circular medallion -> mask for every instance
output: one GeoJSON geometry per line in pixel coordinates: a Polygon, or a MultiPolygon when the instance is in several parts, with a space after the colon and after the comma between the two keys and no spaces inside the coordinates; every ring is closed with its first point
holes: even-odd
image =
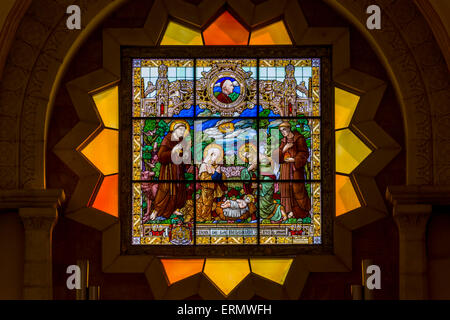
{"type": "Polygon", "coordinates": [[[209,84],[209,89],[208,91],[210,98],[214,105],[218,106],[221,110],[232,110],[242,102],[245,97],[245,91],[244,80],[237,75],[228,71],[219,73],[212,78],[209,84]]]}

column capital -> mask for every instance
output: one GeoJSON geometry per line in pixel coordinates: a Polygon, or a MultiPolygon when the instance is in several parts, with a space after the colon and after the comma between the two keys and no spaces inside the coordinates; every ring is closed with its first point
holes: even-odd
{"type": "Polygon", "coordinates": [[[432,211],[432,205],[426,204],[396,204],[393,209],[393,217],[398,227],[399,231],[399,235],[401,239],[403,238],[409,240],[419,240],[425,242],[425,236],[427,223],[432,211]]]}
{"type": "Polygon", "coordinates": [[[19,215],[23,223],[25,231],[30,230],[39,230],[49,232],[51,232],[57,220],[58,216],[58,212],[57,208],[46,208],[39,207],[35,208],[19,208],[19,215]]]}
{"type": "Polygon", "coordinates": [[[388,186],[386,193],[386,197],[393,205],[393,217],[399,229],[399,236],[411,240],[417,240],[422,239],[424,240],[427,222],[431,214],[433,205],[443,204],[448,201],[449,202],[450,187],[408,185],[403,186],[388,186]]]}

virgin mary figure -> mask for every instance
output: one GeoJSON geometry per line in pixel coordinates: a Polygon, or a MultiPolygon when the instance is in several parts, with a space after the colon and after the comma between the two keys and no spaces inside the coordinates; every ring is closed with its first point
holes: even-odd
{"type": "Polygon", "coordinates": [[[206,146],[204,153],[204,158],[199,170],[199,178],[202,182],[200,183],[201,187],[201,191],[200,196],[197,201],[197,221],[202,222],[207,221],[211,221],[212,213],[216,204],[214,200],[223,196],[223,192],[220,185],[217,182],[222,180],[221,166],[224,152],[222,147],[217,144],[213,143],[206,146]]]}

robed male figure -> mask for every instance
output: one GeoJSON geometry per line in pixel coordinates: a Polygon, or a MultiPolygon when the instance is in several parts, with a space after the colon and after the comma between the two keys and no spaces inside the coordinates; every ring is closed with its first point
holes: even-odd
{"type": "Polygon", "coordinates": [[[179,211],[185,204],[187,199],[187,191],[185,183],[177,182],[185,179],[183,174],[187,171],[183,162],[177,164],[174,159],[186,158],[183,152],[183,147],[181,143],[184,137],[186,130],[186,123],[182,122],[177,122],[172,129],[164,138],[158,152],[158,158],[161,164],[159,178],[163,183],[160,183],[155,198],[152,204],[153,206],[151,220],[155,220],[156,217],[161,216],[168,219],[173,214],[182,215],[179,211]],[[171,180],[172,182],[164,183],[163,180],[171,180]]]}
{"type": "Polygon", "coordinates": [[[279,151],[280,173],[280,180],[287,181],[279,183],[281,194],[281,202],[290,217],[300,218],[304,218],[308,216],[311,208],[311,203],[304,183],[297,180],[305,180],[305,172],[304,168],[307,162],[309,155],[309,151],[304,136],[300,133],[296,131],[292,132],[290,122],[284,122],[278,126],[283,136],[280,144],[279,151]]]}

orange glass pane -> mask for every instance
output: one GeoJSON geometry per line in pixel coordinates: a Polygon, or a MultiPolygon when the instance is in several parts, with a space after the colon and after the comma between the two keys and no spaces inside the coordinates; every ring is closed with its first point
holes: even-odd
{"type": "Polygon", "coordinates": [[[170,21],[168,25],[166,31],[160,45],[203,45],[202,38],[200,32],[189,28],[175,22],[170,21]]]}
{"type": "Polygon", "coordinates": [[[270,25],[254,31],[252,32],[250,40],[250,45],[291,45],[292,42],[283,22],[282,20],[277,22],[270,25]]]}
{"type": "Polygon", "coordinates": [[[354,188],[351,181],[349,177],[342,175],[336,175],[336,216],[344,214],[352,210],[359,208],[361,205],[354,188]]]}
{"type": "Polygon", "coordinates": [[[118,174],[109,176],[105,176],[103,180],[92,207],[114,216],[118,218],[118,174]]]}
{"type": "Polygon", "coordinates": [[[104,129],[83,149],[81,151],[92,163],[95,167],[99,169],[104,175],[108,175],[118,173],[118,130],[104,129]]]}
{"type": "Polygon", "coordinates": [[[215,20],[203,33],[205,45],[248,45],[248,39],[249,33],[229,12],[225,12],[215,20]]]}
{"type": "Polygon", "coordinates": [[[161,259],[161,264],[162,262],[169,284],[169,285],[189,277],[195,274],[202,272],[204,261],[204,259],[161,259]]]}
{"type": "Polygon", "coordinates": [[[113,87],[103,91],[92,96],[103,123],[105,127],[114,129],[118,129],[118,125],[119,121],[118,120],[119,116],[118,115],[119,111],[118,92],[118,86],[113,87]]]}
{"type": "Polygon", "coordinates": [[[205,264],[204,273],[219,289],[226,297],[250,272],[248,259],[207,259],[205,264]]]}
{"type": "Polygon", "coordinates": [[[273,281],[281,285],[283,285],[292,263],[293,259],[283,259],[273,258],[271,259],[250,259],[251,266],[252,272],[263,277],[273,281]]]}

